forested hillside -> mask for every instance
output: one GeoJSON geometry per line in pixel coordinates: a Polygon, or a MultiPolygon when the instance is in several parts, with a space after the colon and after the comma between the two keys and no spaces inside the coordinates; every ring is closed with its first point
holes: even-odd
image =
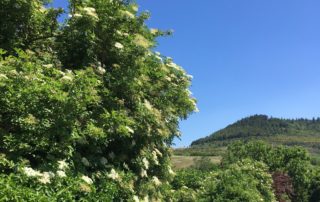
{"type": "Polygon", "coordinates": [[[256,139],[263,140],[276,144],[293,145],[298,145],[306,147],[312,152],[318,152],[320,148],[319,149],[320,137],[320,119],[285,119],[275,118],[269,117],[265,115],[254,115],[240,120],[235,123],[230,125],[225,128],[214,133],[204,138],[192,142],[191,146],[200,146],[207,145],[224,146],[228,145],[232,141],[241,139],[242,140],[256,139]]]}

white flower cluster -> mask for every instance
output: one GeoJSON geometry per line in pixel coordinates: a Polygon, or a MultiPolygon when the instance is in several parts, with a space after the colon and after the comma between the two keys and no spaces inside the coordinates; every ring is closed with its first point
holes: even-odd
{"type": "Polygon", "coordinates": [[[97,14],[95,8],[89,7],[85,7],[84,9],[83,7],[83,11],[87,14],[86,15],[93,17],[95,19],[99,19],[97,14]]]}
{"type": "Polygon", "coordinates": [[[8,79],[8,77],[4,74],[0,74],[0,79],[8,79]]]}
{"type": "Polygon", "coordinates": [[[99,65],[97,68],[97,72],[102,75],[106,73],[106,70],[104,68],[99,65]]]}
{"type": "Polygon", "coordinates": [[[158,186],[162,184],[160,180],[155,176],[153,176],[152,181],[156,186],[158,186]]]}
{"type": "Polygon", "coordinates": [[[58,167],[59,171],[58,169],[57,174],[60,178],[66,177],[66,175],[65,170],[69,168],[69,166],[66,162],[66,160],[62,160],[58,161],[58,167]]]}
{"type": "Polygon", "coordinates": [[[141,169],[140,175],[143,179],[143,177],[148,177],[147,172],[145,169],[141,169]]]}
{"type": "Polygon", "coordinates": [[[134,130],[128,126],[126,126],[126,130],[127,129],[129,133],[134,133],[134,130]]]}
{"type": "Polygon", "coordinates": [[[116,42],[114,46],[119,49],[123,49],[124,47],[121,43],[117,42],[116,42]]]}
{"type": "Polygon", "coordinates": [[[66,160],[62,160],[58,161],[58,167],[60,170],[64,170],[68,168],[69,167],[67,163],[66,164],[66,160]]]}
{"type": "Polygon", "coordinates": [[[155,164],[158,165],[159,165],[158,156],[157,152],[155,151],[156,150],[152,151],[152,158],[155,164]]]}
{"type": "Polygon", "coordinates": [[[158,33],[160,31],[157,29],[151,28],[150,31],[150,33],[154,35],[158,33]]]}
{"type": "Polygon", "coordinates": [[[123,10],[122,9],[121,14],[125,17],[131,19],[135,18],[135,15],[130,12],[126,10],[125,11],[123,10]]]}
{"type": "Polygon", "coordinates": [[[22,170],[25,175],[29,177],[36,177],[40,183],[45,184],[47,184],[51,182],[51,177],[52,179],[55,175],[54,173],[50,172],[46,172],[40,173],[42,172],[33,169],[29,167],[24,167],[22,170]]]}
{"type": "Polygon", "coordinates": [[[149,110],[151,110],[149,111],[153,110],[153,108],[149,101],[147,100],[145,100],[144,103],[145,107],[149,110]]]}
{"type": "Polygon", "coordinates": [[[107,174],[108,178],[115,180],[121,179],[120,178],[120,177],[118,173],[113,169],[112,169],[108,175],[107,174]]]}
{"type": "Polygon", "coordinates": [[[143,158],[142,163],[143,161],[144,168],[148,170],[149,168],[149,161],[145,158],[143,158]]]}
{"type": "Polygon", "coordinates": [[[93,184],[93,180],[89,177],[84,175],[80,178],[88,184],[93,184]]]}

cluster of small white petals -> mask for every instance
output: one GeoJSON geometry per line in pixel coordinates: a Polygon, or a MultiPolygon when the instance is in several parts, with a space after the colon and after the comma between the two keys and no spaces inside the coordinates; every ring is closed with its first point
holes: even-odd
{"type": "Polygon", "coordinates": [[[154,150],[161,158],[163,155],[156,147],[154,150]]]}
{"type": "Polygon", "coordinates": [[[29,167],[24,167],[22,170],[24,174],[28,176],[29,177],[37,177],[39,182],[43,184],[47,184],[51,182],[51,178],[52,178],[56,175],[52,172],[45,172],[41,173],[40,171],[37,171],[29,167]]]}
{"type": "Polygon", "coordinates": [[[40,177],[38,180],[39,182],[43,184],[47,184],[51,182],[50,179],[52,175],[53,174],[51,174],[48,172],[44,172],[40,177]]]}
{"type": "Polygon", "coordinates": [[[147,172],[146,170],[142,169],[140,173],[140,175],[143,179],[143,177],[148,177],[147,172]]]}
{"type": "Polygon", "coordinates": [[[133,5],[132,8],[133,11],[137,12],[138,10],[138,6],[137,5],[133,5]]]}
{"type": "Polygon", "coordinates": [[[66,177],[66,173],[63,171],[62,170],[58,170],[57,173],[58,176],[62,178],[65,177],[66,177]]]}
{"type": "Polygon", "coordinates": [[[48,68],[52,68],[53,66],[53,64],[46,64],[41,66],[44,66],[42,67],[48,68]]]}
{"type": "Polygon", "coordinates": [[[145,100],[144,103],[145,107],[149,110],[152,110],[153,108],[149,101],[147,100],[145,100]]]}
{"type": "Polygon", "coordinates": [[[143,200],[141,201],[144,202],[149,202],[149,196],[145,196],[143,200]]]}
{"type": "Polygon", "coordinates": [[[189,79],[193,79],[193,75],[189,75],[189,73],[187,76],[189,79]]]}
{"type": "Polygon", "coordinates": [[[126,126],[126,128],[129,132],[130,133],[134,133],[134,130],[128,126],[126,126]]]}
{"type": "Polygon", "coordinates": [[[96,12],[95,8],[90,7],[87,7],[83,8],[83,11],[85,11],[87,15],[88,15],[96,19],[98,19],[98,16],[96,12]]]}
{"type": "Polygon", "coordinates": [[[120,178],[120,177],[118,173],[113,169],[112,169],[108,175],[107,174],[108,178],[115,180],[121,179],[120,178]]]}
{"type": "Polygon", "coordinates": [[[0,74],[0,78],[7,79],[9,78],[4,74],[0,74]]]}
{"type": "Polygon", "coordinates": [[[153,176],[152,180],[155,185],[158,186],[162,184],[160,180],[155,176],[153,176]]]}
{"type": "Polygon", "coordinates": [[[151,34],[156,34],[160,31],[157,29],[152,29],[154,28],[150,29],[151,34]]]}
{"type": "Polygon", "coordinates": [[[152,154],[153,160],[157,166],[159,164],[158,157],[156,151],[153,151],[152,154]]]}
{"type": "Polygon", "coordinates": [[[173,68],[175,68],[177,70],[182,70],[182,68],[176,64],[172,62],[171,62],[166,65],[173,68]]]}
{"type": "Polygon", "coordinates": [[[72,81],[74,79],[71,77],[66,75],[61,78],[61,79],[65,81],[72,81]]]}
{"type": "Polygon", "coordinates": [[[124,47],[121,43],[117,42],[116,42],[114,46],[119,49],[123,49],[124,47]]]}
{"type": "Polygon", "coordinates": [[[58,161],[58,167],[60,170],[64,170],[68,168],[68,165],[65,160],[62,160],[58,161]]]}
{"type": "Polygon", "coordinates": [[[175,173],[169,165],[168,167],[168,173],[171,175],[175,175],[175,173]]]}
{"type": "Polygon", "coordinates": [[[149,169],[149,161],[145,158],[143,158],[142,163],[143,161],[144,168],[149,169]]]}
{"type": "Polygon", "coordinates": [[[129,18],[133,19],[134,17],[135,19],[135,15],[130,12],[126,10],[125,11],[121,11],[121,14],[126,17],[129,18]]]}
{"type": "Polygon", "coordinates": [[[106,71],[103,67],[99,66],[97,68],[97,72],[102,75],[106,73],[106,71]]]}
{"type": "Polygon", "coordinates": [[[134,195],[133,197],[133,201],[136,202],[140,202],[140,201],[138,196],[134,195]]]}
{"type": "Polygon", "coordinates": [[[82,17],[82,15],[78,13],[76,13],[72,16],[75,17],[82,17]]]}
{"type": "Polygon", "coordinates": [[[93,184],[93,180],[87,176],[84,175],[80,178],[88,184],[93,184]]]}
{"type": "Polygon", "coordinates": [[[29,167],[24,167],[23,170],[24,174],[28,176],[29,177],[37,177],[42,175],[42,173],[33,169],[29,167]]]}

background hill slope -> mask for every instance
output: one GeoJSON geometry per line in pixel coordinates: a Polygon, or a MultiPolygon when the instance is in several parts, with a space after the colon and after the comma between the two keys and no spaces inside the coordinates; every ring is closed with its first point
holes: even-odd
{"type": "Polygon", "coordinates": [[[273,144],[281,144],[291,146],[302,146],[308,149],[313,154],[320,153],[320,118],[314,119],[286,119],[274,118],[263,115],[255,115],[240,120],[204,138],[199,139],[191,143],[191,149],[198,150],[196,151],[204,150],[208,151],[208,147],[217,152],[217,148],[222,148],[228,145],[228,144],[237,140],[263,140],[273,144]]]}

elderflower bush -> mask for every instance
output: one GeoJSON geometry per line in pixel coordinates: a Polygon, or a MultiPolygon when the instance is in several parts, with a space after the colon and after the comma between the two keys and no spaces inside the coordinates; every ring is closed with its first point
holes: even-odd
{"type": "MultiPolygon", "coordinates": [[[[70,0],[70,14],[64,23],[58,26],[57,18],[61,10],[46,9],[40,0],[31,0],[29,5],[36,5],[25,12],[25,17],[16,22],[9,17],[7,21],[17,28],[10,31],[18,31],[20,26],[30,27],[35,26],[36,33],[46,30],[38,39],[31,30],[23,34],[33,34],[13,39],[11,44],[0,44],[0,150],[3,157],[0,162],[1,180],[10,186],[3,189],[2,195],[13,201],[13,197],[21,195],[23,199],[38,195],[39,201],[46,197],[50,199],[80,200],[84,199],[106,201],[123,199],[128,201],[169,199],[173,197],[169,193],[170,187],[169,182],[175,175],[170,166],[171,146],[173,138],[180,135],[178,128],[179,120],[185,118],[196,109],[195,101],[188,89],[191,83],[191,77],[171,59],[153,51],[158,36],[169,34],[168,32],[150,30],[144,22],[150,15],[145,12],[138,13],[137,5],[115,0],[90,0],[81,2],[70,0]],[[34,16],[40,23],[31,23],[34,16]]],[[[11,4],[10,9],[5,11],[10,16],[18,12],[24,2],[19,0],[17,8],[11,4]]],[[[5,34],[5,26],[0,28],[0,40],[5,34]]],[[[0,7],[1,13],[7,7],[0,7]]]]}

